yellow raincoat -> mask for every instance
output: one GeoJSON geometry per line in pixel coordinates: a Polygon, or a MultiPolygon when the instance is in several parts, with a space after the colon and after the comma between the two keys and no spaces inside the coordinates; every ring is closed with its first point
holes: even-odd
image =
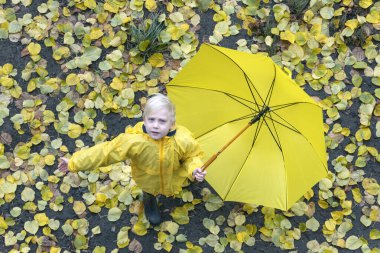
{"type": "Polygon", "coordinates": [[[192,179],[192,172],[203,164],[201,158],[202,153],[197,142],[192,136],[191,132],[184,127],[177,125],[175,130],[169,132],[167,136],[159,140],[154,140],[148,135],[144,129],[143,121],[137,124],[132,128],[127,128],[125,133],[119,135],[111,141],[98,144],[90,148],[75,152],[69,162],[68,167],[71,172],[83,171],[106,166],[129,159],[131,160],[132,176],[135,181],[142,190],[154,195],[161,194],[167,196],[171,196],[181,191],[184,181],[188,178],[192,179]]]}

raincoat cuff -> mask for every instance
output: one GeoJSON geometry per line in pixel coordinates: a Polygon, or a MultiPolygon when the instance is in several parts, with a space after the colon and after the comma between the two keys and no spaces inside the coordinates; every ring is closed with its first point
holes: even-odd
{"type": "Polygon", "coordinates": [[[68,170],[71,172],[77,172],[78,171],[75,167],[73,162],[71,158],[68,163],[68,170]]]}
{"type": "Polygon", "coordinates": [[[188,171],[188,177],[191,182],[193,182],[195,179],[193,175],[193,173],[196,168],[196,167],[193,168],[188,171]]]}

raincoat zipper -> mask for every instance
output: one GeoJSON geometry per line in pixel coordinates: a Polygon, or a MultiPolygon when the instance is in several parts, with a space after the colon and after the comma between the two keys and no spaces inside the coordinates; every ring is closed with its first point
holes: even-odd
{"type": "Polygon", "coordinates": [[[164,186],[163,169],[164,153],[164,148],[164,144],[163,140],[160,140],[160,147],[159,154],[160,170],[160,181],[161,193],[164,193],[164,186]]]}

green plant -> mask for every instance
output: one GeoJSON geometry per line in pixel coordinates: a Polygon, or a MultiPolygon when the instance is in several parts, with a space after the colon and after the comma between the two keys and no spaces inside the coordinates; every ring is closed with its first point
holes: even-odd
{"type": "Polygon", "coordinates": [[[284,2],[289,8],[292,14],[293,14],[297,17],[299,17],[309,4],[310,0],[285,0],[284,2]]]}
{"type": "Polygon", "coordinates": [[[143,60],[155,53],[164,51],[168,47],[168,43],[163,43],[160,39],[159,35],[166,27],[164,21],[159,21],[160,13],[152,13],[148,19],[140,19],[136,21],[131,23],[130,29],[128,33],[129,37],[129,41],[127,43],[127,48],[134,52],[135,57],[139,57],[143,60]]]}

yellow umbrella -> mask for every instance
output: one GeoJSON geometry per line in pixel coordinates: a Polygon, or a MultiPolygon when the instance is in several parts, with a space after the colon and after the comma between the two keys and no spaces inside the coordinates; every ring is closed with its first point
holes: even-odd
{"type": "Polygon", "coordinates": [[[210,164],[206,179],[213,188],[224,200],[251,203],[287,210],[304,194],[320,180],[327,175],[327,162],[323,129],[323,117],[321,108],[278,66],[269,57],[259,54],[251,54],[212,45],[204,44],[196,54],[167,86],[168,95],[177,107],[177,123],[188,127],[200,143],[208,160],[204,167],[210,164]]]}

